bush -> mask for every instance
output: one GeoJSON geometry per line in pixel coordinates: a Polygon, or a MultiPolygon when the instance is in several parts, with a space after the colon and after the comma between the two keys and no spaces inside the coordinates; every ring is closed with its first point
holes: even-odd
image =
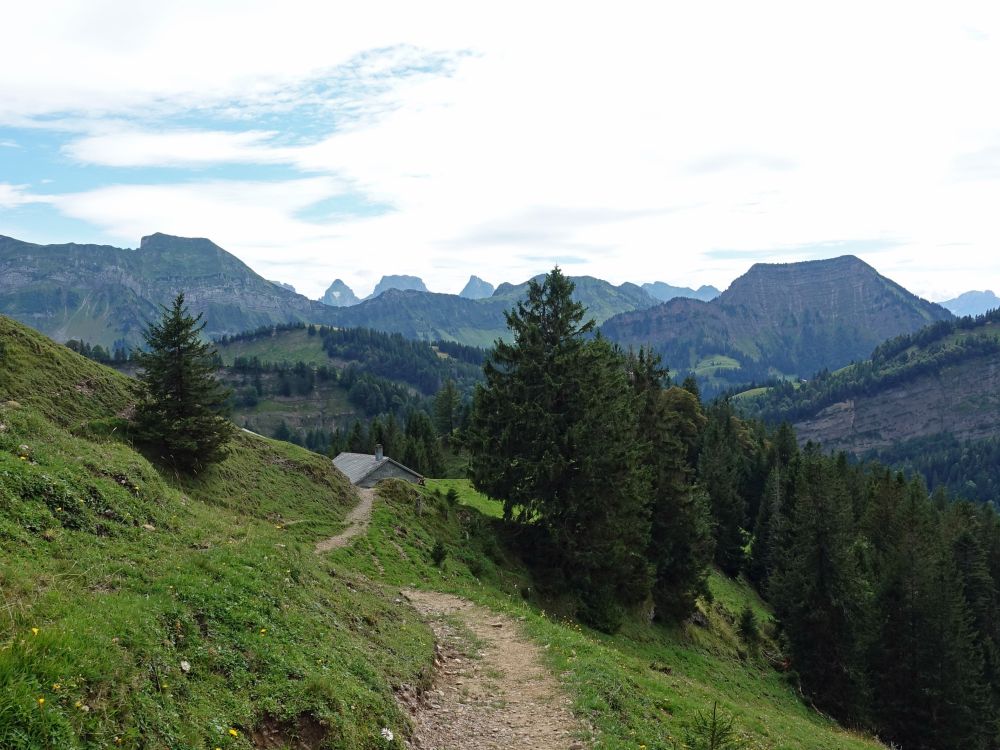
{"type": "Polygon", "coordinates": [[[737,627],[740,638],[748,645],[754,645],[760,640],[760,629],[755,614],[750,606],[746,605],[740,614],[737,627]]]}
{"type": "Polygon", "coordinates": [[[431,553],[431,557],[435,565],[440,566],[444,561],[447,556],[447,551],[442,541],[438,540],[432,549],[431,553]]]}

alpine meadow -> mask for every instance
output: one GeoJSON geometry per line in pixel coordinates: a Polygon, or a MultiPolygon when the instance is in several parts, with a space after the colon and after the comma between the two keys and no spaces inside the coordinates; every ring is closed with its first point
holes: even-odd
{"type": "Polygon", "coordinates": [[[990,95],[1000,63],[1000,15],[983,3],[817,7],[780,0],[707,6],[651,3],[343,4],[39,2],[0,9],[6,40],[0,47],[0,750],[1000,750],[1000,235],[1000,104],[990,95]]]}

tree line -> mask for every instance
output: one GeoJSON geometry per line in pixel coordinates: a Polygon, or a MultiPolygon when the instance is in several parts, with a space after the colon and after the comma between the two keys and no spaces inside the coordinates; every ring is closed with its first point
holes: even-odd
{"type": "Polygon", "coordinates": [[[378,377],[408,383],[426,396],[433,396],[447,380],[453,380],[463,392],[470,393],[474,384],[480,379],[483,351],[477,348],[448,342],[429,343],[407,339],[398,333],[388,333],[365,328],[343,328],[301,323],[263,326],[252,331],[219,337],[216,342],[221,346],[271,337],[280,332],[303,330],[310,336],[318,337],[326,354],[331,360],[360,363],[364,370],[378,377]]]}

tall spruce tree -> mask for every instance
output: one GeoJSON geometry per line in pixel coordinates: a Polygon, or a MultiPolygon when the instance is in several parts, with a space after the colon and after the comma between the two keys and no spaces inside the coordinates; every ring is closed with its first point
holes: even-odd
{"type": "Polygon", "coordinates": [[[645,447],[643,462],[651,472],[650,510],[651,534],[648,557],[654,568],[653,598],[656,618],[665,621],[679,621],[692,613],[698,596],[706,593],[708,566],[712,559],[713,544],[710,515],[705,494],[692,486],[693,468],[687,461],[693,447],[698,443],[705,419],[696,396],[688,390],[668,386],[667,370],[661,368],[659,355],[641,349],[638,354],[629,357],[628,367],[638,399],[638,423],[639,443],[645,447]]]}
{"type": "Polygon", "coordinates": [[[731,405],[726,401],[717,401],[708,410],[708,418],[699,454],[698,475],[700,483],[708,494],[712,513],[715,543],[715,562],[728,576],[736,576],[744,564],[746,537],[746,503],[741,491],[744,458],[743,449],[736,431],[736,420],[731,405]]]}
{"type": "Polygon", "coordinates": [[[550,567],[558,567],[569,586],[579,596],[581,617],[608,631],[618,628],[625,606],[643,600],[649,593],[650,575],[645,555],[650,535],[646,503],[648,472],[641,464],[643,449],[636,439],[636,398],[628,382],[623,358],[606,340],[589,336],[595,324],[584,320],[584,308],[572,299],[573,283],[556,267],[541,283],[530,281],[526,298],[506,315],[513,342],[497,341],[484,366],[485,384],[477,388],[467,443],[471,454],[470,473],[476,487],[493,498],[503,499],[506,518],[540,527],[545,533],[541,547],[533,552],[550,567]]]}
{"type": "Polygon", "coordinates": [[[161,458],[183,471],[197,471],[221,459],[235,429],[227,417],[230,392],[215,379],[216,350],[200,338],[204,325],[200,316],[190,316],[181,292],[169,308],[164,307],[160,322],[151,322],[143,334],[148,349],[137,357],[143,372],[138,376],[144,392],[135,416],[137,438],[157,450],[161,458]]]}

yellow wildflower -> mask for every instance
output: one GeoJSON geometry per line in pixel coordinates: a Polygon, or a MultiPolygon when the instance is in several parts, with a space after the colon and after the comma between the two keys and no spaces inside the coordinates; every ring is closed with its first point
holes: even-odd
{"type": "Polygon", "coordinates": [[[33,636],[37,636],[39,632],[40,632],[38,627],[32,627],[31,629],[33,636]]]}
{"type": "Polygon", "coordinates": [[[56,691],[60,690],[62,684],[58,683],[54,683],[51,688],[55,691],[56,691]]]}
{"type": "Polygon", "coordinates": [[[234,728],[230,728],[229,730],[229,734],[234,737],[240,736],[238,730],[234,728]]]}
{"type": "Polygon", "coordinates": [[[46,699],[44,697],[40,697],[37,699],[39,706],[43,706],[45,702],[46,699]]]}
{"type": "Polygon", "coordinates": [[[260,630],[260,634],[262,635],[266,634],[267,630],[266,628],[261,628],[260,630]]]}

